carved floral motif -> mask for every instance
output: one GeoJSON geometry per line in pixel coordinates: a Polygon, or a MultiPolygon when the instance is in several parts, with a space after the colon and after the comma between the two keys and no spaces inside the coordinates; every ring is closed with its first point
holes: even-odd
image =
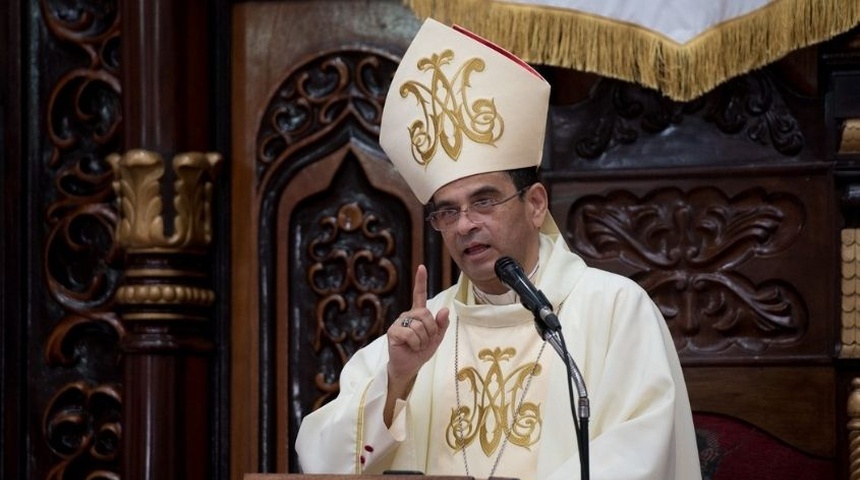
{"type": "Polygon", "coordinates": [[[390,258],[394,253],[394,235],[389,229],[379,228],[379,219],[371,212],[367,212],[357,203],[347,203],[340,207],[335,216],[325,216],[319,219],[321,232],[309,240],[307,250],[308,256],[313,262],[307,272],[308,284],[317,296],[315,312],[316,322],[313,344],[314,351],[322,358],[331,360],[320,363],[322,371],[315,376],[316,386],[323,394],[314,401],[313,410],[322,405],[339,390],[337,378],[341,368],[355,351],[383,333],[387,307],[382,298],[394,291],[398,278],[396,267],[390,258]]]}
{"type": "Polygon", "coordinates": [[[297,67],[288,74],[273,96],[262,118],[257,140],[258,149],[257,158],[261,170],[279,159],[290,157],[295,150],[309,143],[346,120],[358,122],[362,129],[378,135],[382,108],[392,76],[398,64],[398,59],[386,53],[359,49],[354,50],[344,49],[333,53],[320,55],[297,67]]]}
{"type": "Polygon", "coordinates": [[[52,167],[66,160],[77,158],[80,167],[86,166],[93,167],[104,155],[98,154],[110,151],[118,140],[117,132],[121,121],[121,90],[118,76],[119,62],[119,13],[115,2],[99,2],[95,5],[87,5],[83,2],[66,3],[41,0],[40,7],[47,29],[55,38],[84,52],[87,58],[87,65],[70,69],[54,84],[49,101],[47,130],[54,148],[51,157],[52,167]]]}
{"type": "Polygon", "coordinates": [[[584,197],[573,206],[569,216],[571,245],[586,258],[616,261],[637,272],[633,276],[652,296],[669,324],[679,348],[692,352],[713,353],[733,348],[752,353],[761,353],[774,343],[794,343],[805,333],[808,320],[804,301],[793,286],[781,280],[753,280],[741,267],[750,260],[774,255],[792,245],[803,227],[804,212],[800,201],[790,194],[767,194],[761,189],[751,189],[729,198],[717,189],[708,187],[685,192],[672,188],[660,189],[641,199],[628,192],[614,192],[604,197],[584,197]]]}
{"type": "Polygon", "coordinates": [[[56,394],[49,404],[43,420],[43,431],[49,447],[62,461],[53,467],[47,475],[47,480],[61,480],[76,478],[119,480],[120,476],[115,471],[122,434],[120,420],[122,404],[118,385],[105,385],[93,386],[86,382],[78,381],[67,385],[56,394]]]}
{"type": "Polygon", "coordinates": [[[115,172],[114,187],[116,191],[122,216],[117,229],[117,241],[127,249],[136,250],[166,249],[176,251],[203,251],[211,241],[211,219],[212,185],[222,156],[215,153],[200,153],[196,152],[180,154],[174,158],[173,166],[176,177],[173,201],[175,213],[173,220],[173,234],[168,236],[165,230],[165,214],[163,207],[161,180],[164,176],[164,161],[157,153],[140,150],[133,150],[123,155],[112,154],[108,158],[115,172]]]}
{"type": "Polygon", "coordinates": [[[649,135],[655,135],[681,125],[686,117],[699,116],[711,123],[724,134],[743,136],[750,142],[763,146],[770,146],[784,156],[795,156],[804,148],[805,140],[797,122],[782,100],[770,78],[764,72],[753,72],[732,80],[699,98],[688,102],[677,102],[661,95],[657,92],[640,86],[612,80],[603,80],[593,98],[602,103],[598,107],[602,112],[597,121],[592,119],[582,133],[574,138],[574,152],[583,159],[595,159],[620,145],[632,144],[649,135]]]}
{"type": "MultiPolygon", "coordinates": [[[[121,93],[119,77],[119,14],[116,2],[65,2],[40,0],[38,4],[47,35],[56,41],[56,49],[39,59],[45,62],[43,71],[59,71],[56,77],[48,80],[50,89],[44,118],[50,149],[49,167],[53,170],[53,189],[45,190],[47,233],[43,266],[48,293],[55,303],[52,310],[59,318],[53,321],[44,349],[47,367],[65,367],[74,379],[83,374],[90,378],[115,379],[118,375],[118,341],[126,334],[113,309],[113,297],[120,275],[113,265],[118,253],[113,236],[117,219],[111,182],[111,171],[104,159],[107,153],[118,149],[121,118],[121,93]]],[[[92,388],[74,380],[59,389],[45,411],[45,440],[60,461],[51,468],[48,478],[118,479],[116,455],[119,439],[118,414],[121,402],[116,388],[109,386],[92,388]]]]}

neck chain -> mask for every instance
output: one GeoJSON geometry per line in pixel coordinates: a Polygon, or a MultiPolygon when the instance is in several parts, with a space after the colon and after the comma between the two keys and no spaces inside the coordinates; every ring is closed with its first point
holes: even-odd
{"type": "MultiPolygon", "coordinates": [[[[512,416],[511,425],[511,430],[516,423],[517,418],[527,394],[533,378],[534,378],[534,371],[538,364],[547,342],[544,340],[538,353],[519,401],[512,416]]],[[[457,379],[459,371],[459,317],[455,329],[455,341],[454,370],[455,390],[457,411],[460,412],[461,401],[460,400],[459,383],[457,379]]],[[[457,434],[461,447],[466,476],[471,476],[468,463],[466,449],[466,442],[463,436],[461,422],[458,422],[458,429],[457,434]]],[[[509,439],[509,429],[504,433],[504,438],[490,472],[487,478],[493,477],[509,439]]]]}

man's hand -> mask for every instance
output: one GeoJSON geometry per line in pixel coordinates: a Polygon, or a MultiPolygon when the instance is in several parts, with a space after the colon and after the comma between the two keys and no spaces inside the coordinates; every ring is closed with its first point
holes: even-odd
{"type": "Polygon", "coordinates": [[[402,313],[389,328],[387,332],[389,353],[388,374],[388,395],[384,415],[386,425],[390,427],[396,398],[406,398],[411,389],[419,368],[434,355],[442,340],[449,324],[449,308],[441,308],[434,317],[427,307],[427,274],[425,265],[419,265],[416,271],[412,307],[409,311],[402,313]]]}

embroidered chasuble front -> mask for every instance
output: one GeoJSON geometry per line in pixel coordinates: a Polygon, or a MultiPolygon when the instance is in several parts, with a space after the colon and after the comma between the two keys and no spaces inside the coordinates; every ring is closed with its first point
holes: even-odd
{"type": "Polygon", "coordinates": [[[533,478],[536,471],[537,449],[543,426],[543,402],[546,397],[549,358],[556,353],[546,349],[541,353],[542,341],[535,329],[532,314],[517,304],[508,306],[466,305],[456,302],[450,329],[456,328],[456,348],[436,370],[450,373],[436,380],[446,382],[445,386],[439,385],[430,431],[428,470],[456,475],[466,474],[465,465],[469,468],[468,474],[477,478],[488,478],[498,460],[494,475],[518,478],[533,478]],[[466,445],[465,461],[461,450],[462,442],[466,445]],[[457,366],[457,376],[455,385],[455,362],[457,366]],[[500,307],[506,313],[500,316],[500,307]]]}
{"type": "MultiPolygon", "coordinates": [[[[384,336],[356,353],[343,369],[339,397],[303,419],[296,446],[304,473],[380,474],[386,470],[419,470],[427,474],[489,478],[500,451],[502,455],[492,476],[536,480],[578,480],[580,467],[564,363],[550,345],[544,347],[530,384],[529,376],[543,344],[535,329],[533,315],[517,302],[504,305],[477,305],[470,282],[464,280],[427,302],[431,312],[445,306],[450,308],[450,326],[434,357],[421,368],[407,400],[398,400],[390,428],[383,421],[387,384],[387,342],[384,336]],[[466,446],[466,462],[459,447],[462,440],[466,446]]],[[[592,479],[624,478],[631,480],[691,480],[701,478],[693,424],[682,373],[668,328],[648,294],[629,279],[590,268],[567,249],[562,238],[541,236],[540,267],[533,281],[557,309],[569,351],[582,370],[591,403],[589,454],[592,479]]]]}

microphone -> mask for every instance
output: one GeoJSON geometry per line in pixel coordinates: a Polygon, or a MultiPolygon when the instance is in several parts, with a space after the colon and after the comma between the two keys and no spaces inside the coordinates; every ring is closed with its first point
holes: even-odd
{"type": "Polygon", "coordinates": [[[584,379],[572,356],[568,353],[561,331],[561,326],[557,317],[553,312],[552,306],[544,294],[533,285],[525,274],[521,266],[512,258],[505,256],[498,259],[495,264],[495,273],[500,280],[519,295],[522,305],[533,313],[535,320],[535,325],[541,337],[552,345],[565,363],[568,375],[568,381],[573,419],[577,435],[578,447],[580,456],[581,478],[586,480],[590,478],[588,423],[590,415],[590,404],[584,379]],[[573,395],[571,382],[575,384],[579,396],[578,413],[573,408],[573,395]]]}
{"type": "Polygon", "coordinates": [[[552,332],[559,332],[561,328],[560,322],[554,313],[552,306],[543,293],[534,286],[525,274],[520,264],[510,257],[505,256],[499,258],[495,264],[495,272],[498,278],[507,286],[518,294],[524,307],[534,313],[535,319],[539,319],[542,327],[552,332]]]}

